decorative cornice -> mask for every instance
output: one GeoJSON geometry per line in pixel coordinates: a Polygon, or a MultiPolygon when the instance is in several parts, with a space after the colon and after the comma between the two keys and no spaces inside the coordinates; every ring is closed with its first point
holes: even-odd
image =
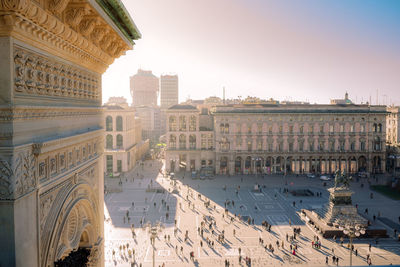
{"type": "Polygon", "coordinates": [[[37,47],[57,56],[64,58],[91,70],[102,74],[114,59],[120,56],[127,50],[131,48],[130,44],[125,42],[124,39],[87,3],[69,3],[69,0],[49,0],[48,7],[48,11],[35,2],[30,0],[9,0],[0,2],[0,36],[12,36],[20,40],[37,47]],[[106,31],[91,35],[96,26],[101,24],[106,31]],[[104,40],[109,45],[103,46],[98,46],[104,40]],[[110,43],[116,47],[109,47],[110,43]],[[65,14],[60,16],[54,14],[65,14]],[[109,35],[112,36],[110,41],[109,35]]]}
{"type": "Polygon", "coordinates": [[[60,13],[64,11],[64,10],[67,6],[70,1],[71,0],[50,0],[49,3],[49,9],[53,12],[58,12],[60,13]]]}
{"type": "Polygon", "coordinates": [[[72,27],[74,28],[74,27],[78,26],[82,19],[83,19],[84,15],[87,15],[89,12],[87,7],[82,5],[76,6],[76,5],[68,8],[66,12],[66,16],[65,19],[68,24],[72,27]]]}
{"type": "Polygon", "coordinates": [[[41,120],[49,118],[55,119],[70,118],[76,118],[84,116],[98,116],[102,112],[101,108],[66,108],[50,107],[46,108],[42,107],[30,107],[0,107],[0,122],[18,121],[29,120],[41,120]]]}

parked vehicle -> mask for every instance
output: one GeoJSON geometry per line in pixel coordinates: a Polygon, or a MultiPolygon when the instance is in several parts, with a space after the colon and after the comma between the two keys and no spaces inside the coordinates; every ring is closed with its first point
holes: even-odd
{"type": "Polygon", "coordinates": [[[175,178],[176,180],[175,175],[174,173],[170,173],[170,179],[174,180],[175,178]]]}
{"type": "Polygon", "coordinates": [[[330,181],[331,179],[331,178],[325,175],[321,175],[323,176],[320,176],[320,180],[325,181],[330,181]]]}
{"type": "Polygon", "coordinates": [[[358,177],[363,178],[368,178],[369,177],[369,173],[364,171],[362,171],[358,173],[358,177]]]}
{"type": "Polygon", "coordinates": [[[310,173],[306,175],[308,176],[306,177],[311,178],[315,178],[316,176],[314,174],[310,173]]]}

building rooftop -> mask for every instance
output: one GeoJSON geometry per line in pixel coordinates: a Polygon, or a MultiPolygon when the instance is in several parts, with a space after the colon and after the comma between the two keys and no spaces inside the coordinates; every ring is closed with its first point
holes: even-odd
{"type": "Polygon", "coordinates": [[[115,24],[119,29],[131,43],[134,43],[133,40],[137,40],[141,38],[141,34],[129,14],[122,2],[119,0],[96,0],[96,1],[115,24]]]}
{"type": "Polygon", "coordinates": [[[343,114],[356,113],[379,113],[386,114],[387,112],[385,106],[372,106],[366,105],[344,104],[328,105],[324,104],[259,104],[240,104],[236,105],[222,105],[216,106],[212,113],[214,114],[235,113],[264,114],[262,113],[306,113],[310,114],[315,113],[339,113],[343,114]]]}
{"type": "Polygon", "coordinates": [[[191,105],[177,104],[178,105],[174,105],[168,108],[168,110],[175,109],[180,109],[180,110],[184,109],[193,110],[197,110],[197,108],[196,107],[191,105]]]}

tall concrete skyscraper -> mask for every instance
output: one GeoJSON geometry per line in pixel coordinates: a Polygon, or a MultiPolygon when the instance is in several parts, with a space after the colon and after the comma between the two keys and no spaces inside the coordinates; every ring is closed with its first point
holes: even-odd
{"type": "Polygon", "coordinates": [[[161,75],[160,82],[161,87],[160,104],[162,109],[165,109],[170,107],[170,106],[178,104],[178,96],[179,98],[178,89],[178,76],[176,75],[161,75]]]}
{"type": "Polygon", "coordinates": [[[132,101],[133,106],[156,106],[158,97],[159,89],[159,78],[154,75],[151,71],[146,71],[139,68],[138,73],[130,77],[130,86],[132,101]]]}

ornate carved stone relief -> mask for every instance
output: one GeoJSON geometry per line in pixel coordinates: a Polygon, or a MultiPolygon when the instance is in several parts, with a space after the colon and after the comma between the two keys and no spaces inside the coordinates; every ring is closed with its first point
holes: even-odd
{"type": "Polygon", "coordinates": [[[50,0],[49,3],[49,9],[54,12],[58,12],[61,13],[67,6],[70,1],[71,0],[50,0]]]}
{"type": "Polygon", "coordinates": [[[14,121],[29,120],[33,120],[49,118],[55,118],[59,119],[66,118],[76,118],[80,117],[87,116],[99,115],[99,110],[87,109],[88,110],[81,109],[77,110],[71,109],[72,110],[64,109],[51,108],[19,107],[10,108],[0,108],[0,122],[5,122],[13,120],[14,121]]]}
{"type": "Polygon", "coordinates": [[[36,165],[36,158],[30,149],[15,153],[15,157],[5,158],[0,158],[0,199],[14,199],[19,197],[35,189],[37,184],[36,165]]]}
{"type": "Polygon", "coordinates": [[[14,64],[15,68],[14,89],[17,93],[24,93],[32,95],[41,95],[72,98],[98,101],[100,96],[99,90],[100,81],[99,76],[67,64],[62,64],[50,58],[45,57],[34,52],[23,49],[15,45],[14,48],[14,64]]]}
{"type": "Polygon", "coordinates": [[[71,6],[71,7],[67,9],[65,18],[67,23],[72,27],[74,27],[78,26],[82,19],[83,19],[84,15],[88,14],[88,8],[86,8],[83,6],[71,6]]]}
{"type": "Polygon", "coordinates": [[[0,1],[0,32],[5,31],[8,35],[12,32],[17,32],[18,37],[25,39],[29,44],[34,40],[36,46],[44,44],[43,49],[51,49],[50,52],[61,56],[76,63],[101,73],[105,71],[108,65],[112,63],[115,58],[121,56],[126,50],[131,49],[129,45],[115,33],[113,29],[97,14],[87,2],[72,2],[69,0],[48,0],[48,10],[31,0],[8,0],[6,1],[0,1]],[[107,31],[102,37],[98,34],[90,35],[94,29],[100,22],[107,31]],[[107,35],[114,35],[117,49],[109,49],[110,42],[106,38],[107,35]],[[99,47],[98,45],[104,40],[108,45],[99,47]]]}
{"type": "Polygon", "coordinates": [[[13,195],[14,189],[14,187],[12,181],[14,174],[18,172],[20,162],[11,163],[6,159],[0,159],[0,199],[11,199],[13,195]]]}

